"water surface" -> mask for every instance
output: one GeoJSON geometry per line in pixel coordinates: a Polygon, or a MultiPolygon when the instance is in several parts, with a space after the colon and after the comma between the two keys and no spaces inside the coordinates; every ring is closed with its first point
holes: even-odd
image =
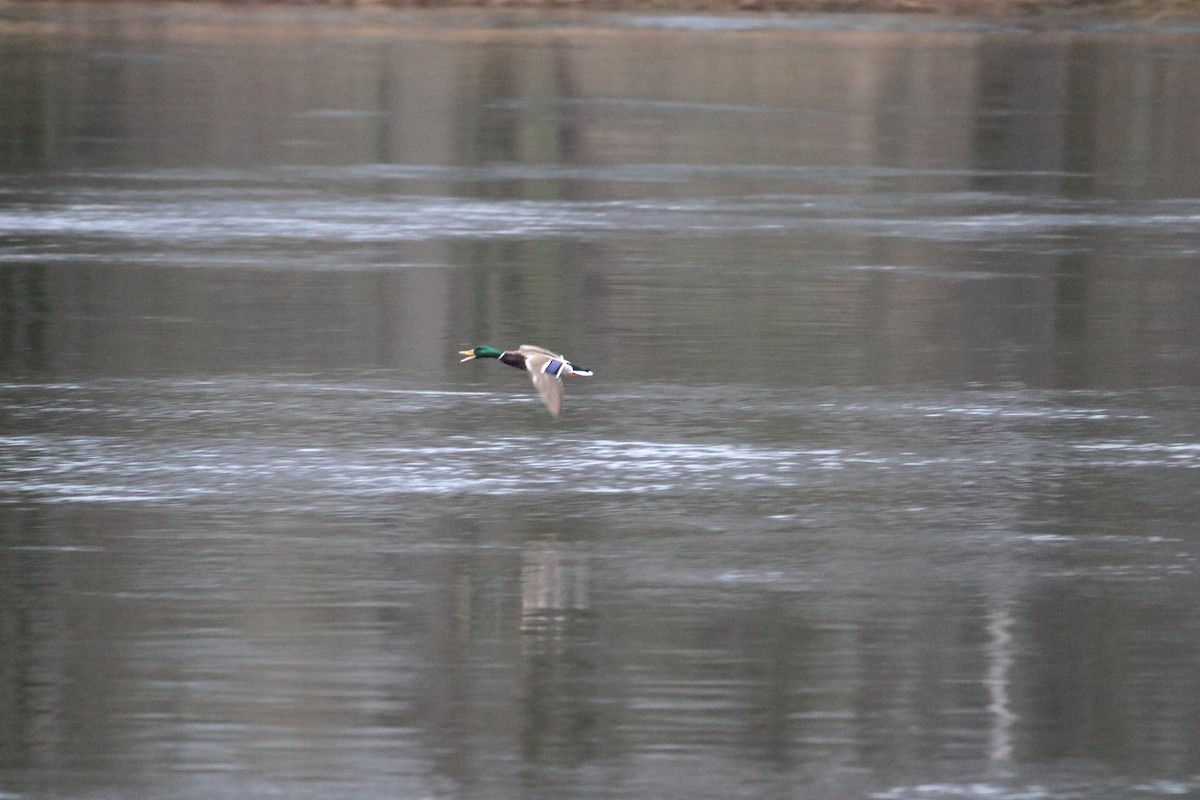
{"type": "Polygon", "coordinates": [[[962,798],[1135,799],[1200,796],[1200,540],[1194,510],[1200,491],[1200,176],[1200,32],[1184,26],[1086,26],[1052,30],[904,18],[732,18],[60,7],[0,11],[0,168],[0,796],[16,798],[962,798]],[[568,385],[561,421],[551,420],[520,373],[494,363],[457,363],[462,347],[526,341],[563,349],[597,373],[568,385]]]}

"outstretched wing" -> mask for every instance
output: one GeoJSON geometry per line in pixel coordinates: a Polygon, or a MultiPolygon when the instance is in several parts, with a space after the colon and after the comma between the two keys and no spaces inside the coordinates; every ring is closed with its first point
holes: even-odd
{"type": "Polygon", "coordinates": [[[523,344],[515,351],[528,357],[540,355],[562,359],[563,356],[545,348],[539,346],[527,344],[523,344]]]}
{"type": "Polygon", "coordinates": [[[538,352],[526,353],[525,366],[537,391],[546,407],[553,416],[557,418],[560,414],[563,389],[561,379],[554,374],[561,369],[561,362],[560,358],[538,348],[538,352]],[[557,362],[559,368],[553,369],[554,365],[550,362],[557,362]],[[548,365],[553,368],[549,371],[545,371],[548,365]]]}

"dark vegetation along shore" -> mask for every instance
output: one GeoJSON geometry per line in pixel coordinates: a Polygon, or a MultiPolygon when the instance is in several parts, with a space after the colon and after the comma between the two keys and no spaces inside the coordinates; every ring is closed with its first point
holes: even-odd
{"type": "MultiPolygon", "coordinates": [[[[841,13],[845,14],[870,13],[932,15],[1010,19],[1017,18],[1077,19],[1102,18],[1135,19],[1143,22],[1176,21],[1200,22],[1200,0],[217,0],[217,4],[232,7],[302,7],[354,9],[534,9],[651,13],[841,13]]],[[[162,4],[193,5],[205,4],[213,0],[162,0],[162,4]]],[[[13,4],[14,0],[0,0],[0,7],[13,4]]],[[[159,0],[139,0],[148,5],[159,4],[159,0]]],[[[39,3],[47,0],[15,0],[19,3],[30,2],[39,3]]],[[[87,0],[100,5],[110,0],[87,0]]]]}
{"type": "Polygon", "coordinates": [[[606,11],[723,13],[727,12],[808,13],[893,13],[1010,18],[1042,15],[1158,19],[1182,17],[1200,21],[1200,0],[265,0],[271,2],[328,5],[416,8],[420,7],[437,8],[469,7],[474,8],[543,8],[606,11]]]}

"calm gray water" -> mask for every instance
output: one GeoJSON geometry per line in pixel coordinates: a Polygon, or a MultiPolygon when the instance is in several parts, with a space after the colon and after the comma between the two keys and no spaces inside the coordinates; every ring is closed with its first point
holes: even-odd
{"type": "Polygon", "coordinates": [[[1200,47],[1200,26],[1094,25],[1055,30],[924,19],[473,15],[40,4],[0,6],[0,799],[296,798],[722,800],[1134,800],[1200,796],[1200,47]],[[559,348],[596,372],[568,386],[562,420],[549,418],[522,374],[494,362],[458,364],[457,349],[525,342],[559,348]]]}

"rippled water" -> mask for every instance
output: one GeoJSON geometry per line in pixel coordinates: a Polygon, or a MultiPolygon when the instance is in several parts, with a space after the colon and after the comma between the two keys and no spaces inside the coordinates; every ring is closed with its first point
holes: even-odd
{"type": "Polygon", "coordinates": [[[1200,444],[1184,436],[1193,401],[1187,392],[1172,398],[1132,394],[979,389],[921,394],[826,390],[736,392],[675,387],[668,405],[655,402],[664,389],[647,385],[583,392],[588,418],[558,430],[540,426],[519,433],[496,423],[515,413],[536,426],[537,400],[524,394],[394,388],[378,376],[368,381],[312,382],[304,379],[132,380],[71,384],[12,384],[5,387],[5,413],[23,432],[2,438],[12,460],[1,490],[42,503],[118,501],[222,506],[244,493],[288,511],[306,505],[351,514],[410,495],[620,495],[705,493],[737,484],[776,491],[872,483],[876,488],[918,486],[953,494],[988,479],[1007,484],[996,487],[1006,505],[1039,473],[1048,478],[1082,468],[1193,469],[1200,466],[1200,444]],[[1165,401],[1180,405],[1167,419],[1160,419],[1165,401]],[[1152,398],[1153,413],[1135,402],[1152,398]]]}
{"type": "Polygon", "coordinates": [[[1118,800],[1200,796],[1200,527],[1200,328],[1197,32],[1185,26],[1090,25],[1054,30],[913,18],[731,18],[116,8],[65,5],[0,9],[0,137],[0,798],[790,798],[1118,800]],[[525,341],[560,348],[596,372],[567,386],[562,419],[548,417],[523,374],[494,362],[457,363],[456,349],[525,341]]]}
{"type": "Polygon", "coordinates": [[[1085,249],[1079,238],[1113,231],[1124,237],[1153,236],[1159,257],[1192,258],[1198,255],[1195,231],[1200,221],[1200,199],[1072,200],[990,192],[865,193],[839,190],[835,197],[795,190],[903,179],[886,171],[847,171],[826,175],[763,176],[759,168],[727,169],[710,174],[651,164],[630,175],[617,168],[580,174],[573,170],[473,170],[394,170],[387,168],[307,171],[299,178],[282,169],[275,184],[264,187],[241,175],[183,174],[165,180],[135,176],[91,176],[68,193],[21,190],[17,209],[0,214],[0,228],[19,242],[9,257],[16,263],[57,262],[65,258],[85,262],[112,257],[95,251],[95,239],[132,248],[126,259],[154,263],[168,247],[181,265],[336,269],[398,266],[385,248],[413,242],[560,239],[601,243],[651,235],[687,239],[750,235],[761,238],[830,235],[925,240],[1024,249],[1032,238],[1042,253],[1051,247],[1066,253],[1085,249]],[[634,198],[597,201],[497,199],[408,195],[412,182],[435,179],[467,187],[504,181],[574,181],[611,184],[626,180],[657,184],[703,180],[748,180],[778,185],[778,192],[727,197],[634,198]],[[43,237],[69,235],[64,247],[45,250],[43,237]],[[280,264],[281,248],[304,249],[280,264]],[[345,192],[310,196],[332,185],[345,192]],[[229,184],[215,190],[206,185],[215,179],[229,184]]]}
{"type": "Polygon", "coordinates": [[[554,427],[525,392],[406,390],[378,376],[324,383],[305,379],[130,380],[4,386],[3,413],[23,432],[3,437],[8,619],[24,620],[7,655],[29,714],[9,731],[39,748],[9,762],[14,785],[69,792],[70,775],[100,776],[122,796],[436,794],[553,795],[562,784],[588,795],[836,793],[876,797],[1141,797],[1189,795],[1196,787],[1187,776],[1136,784],[1075,755],[1060,765],[1055,752],[1116,752],[1134,775],[1186,756],[1196,651],[1195,588],[1200,553],[1191,514],[1200,450],[1189,422],[1198,412],[1190,392],[1051,392],[1023,389],[746,391],[678,387],[664,404],[661,386],[579,389],[571,399],[589,415],[554,427]],[[1094,742],[1085,708],[1113,696],[1123,733],[1094,742]],[[1164,725],[1181,736],[1146,740],[1164,725]]]}

